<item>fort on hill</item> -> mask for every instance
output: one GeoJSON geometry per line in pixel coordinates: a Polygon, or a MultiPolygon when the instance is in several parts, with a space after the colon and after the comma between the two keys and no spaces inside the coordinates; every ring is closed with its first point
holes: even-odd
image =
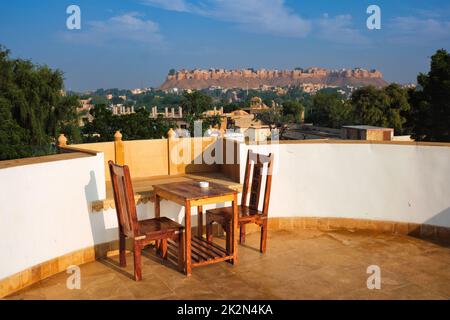
{"type": "Polygon", "coordinates": [[[377,87],[381,87],[388,84],[383,78],[382,73],[376,70],[369,71],[361,68],[350,69],[332,70],[322,68],[313,67],[305,69],[297,68],[293,70],[239,69],[235,70],[215,69],[206,70],[202,69],[172,71],[167,77],[165,82],[160,87],[163,91],[174,88],[183,89],[200,89],[212,87],[231,88],[258,88],[262,86],[283,86],[307,84],[321,84],[325,86],[331,86],[342,87],[347,85],[352,86],[360,86],[373,85],[377,87]]]}

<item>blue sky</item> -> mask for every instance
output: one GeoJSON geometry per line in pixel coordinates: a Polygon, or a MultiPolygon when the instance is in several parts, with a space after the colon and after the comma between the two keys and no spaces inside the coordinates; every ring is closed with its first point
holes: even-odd
{"type": "Polygon", "coordinates": [[[266,68],[289,69],[297,67],[319,66],[330,68],[343,68],[362,67],[380,69],[388,80],[402,83],[415,82],[417,74],[428,70],[430,56],[439,48],[450,49],[450,4],[449,0],[407,1],[324,0],[318,1],[267,0],[108,0],[17,0],[0,2],[0,43],[11,50],[13,57],[25,58],[65,71],[66,89],[79,90],[114,87],[129,88],[161,85],[170,68],[266,68]],[[381,30],[368,30],[366,26],[367,7],[372,4],[380,5],[382,17],[381,30]],[[66,25],[66,8],[73,3],[81,8],[81,30],[67,30],[66,25]]]}

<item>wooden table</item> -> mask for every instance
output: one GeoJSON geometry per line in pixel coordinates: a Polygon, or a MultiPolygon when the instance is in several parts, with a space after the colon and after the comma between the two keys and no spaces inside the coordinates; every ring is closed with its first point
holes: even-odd
{"type": "Polygon", "coordinates": [[[237,263],[237,246],[238,222],[237,191],[215,183],[209,183],[209,188],[201,188],[196,180],[156,185],[154,186],[155,202],[155,217],[160,217],[160,200],[165,199],[176,203],[185,207],[185,252],[184,256],[185,272],[188,276],[192,274],[192,267],[195,267],[228,260],[235,264],[237,263]],[[221,203],[221,202],[231,201],[233,208],[233,224],[232,243],[230,252],[216,244],[207,241],[203,236],[203,205],[221,203]],[[197,230],[197,235],[191,235],[191,207],[197,206],[198,217],[197,230]]]}

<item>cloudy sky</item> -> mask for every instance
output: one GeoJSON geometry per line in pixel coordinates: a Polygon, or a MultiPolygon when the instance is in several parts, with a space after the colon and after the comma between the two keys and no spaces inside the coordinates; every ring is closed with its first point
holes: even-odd
{"type": "Polygon", "coordinates": [[[161,85],[170,68],[264,68],[291,69],[297,67],[319,66],[329,68],[350,68],[355,67],[376,68],[384,73],[386,80],[403,83],[414,82],[418,73],[428,71],[429,57],[439,48],[450,49],[450,4],[449,0],[407,1],[324,0],[318,1],[292,0],[72,0],[17,0],[0,2],[0,43],[12,51],[12,56],[29,59],[65,71],[66,89],[79,90],[114,87],[129,88],[161,85]],[[376,3],[381,9],[381,30],[369,30],[366,25],[367,7],[376,3]],[[67,7],[73,4],[81,8],[81,30],[67,30],[67,7]]]}

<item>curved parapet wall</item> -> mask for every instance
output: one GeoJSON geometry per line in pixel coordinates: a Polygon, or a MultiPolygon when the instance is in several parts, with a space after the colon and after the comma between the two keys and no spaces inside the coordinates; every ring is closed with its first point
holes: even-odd
{"type": "MultiPolygon", "coordinates": [[[[248,149],[263,153],[275,152],[275,166],[269,216],[274,217],[290,217],[294,216],[313,217],[331,217],[401,222],[450,227],[450,144],[391,143],[331,142],[324,142],[312,143],[284,143],[268,145],[240,145],[240,162],[244,163],[248,149]]],[[[244,174],[244,169],[241,164],[241,178],[244,174]]]]}
{"type": "Polygon", "coordinates": [[[0,162],[0,233],[2,237],[0,244],[0,249],[2,253],[0,265],[0,296],[7,292],[22,288],[22,283],[28,284],[52,274],[59,269],[58,261],[40,268],[30,269],[57,257],[62,257],[87,247],[94,246],[94,240],[89,213],[89,202],[100,199],[105,197],[105,179],[103,167],[103,153],[97,153],[72,152],[63,154],[41,157],[0,162]],[[9,277],[13,277],[11,281],[6,283],[1,280],[9,277]],[[24,271],[28,271],[23,274],[17,274],[24,271]]]}
{"type": "MultiPolygon", "coordinates": [[[[331,142],[318,141],[303,143],[284,143],[269,145],[247,145],[242,143],[237,146],[241,179],[244,174],[244,165],[248,148],[261,153],[275,152],[275,165],[269,214],[269,227],[283,229],[315,228],[328,230],[343,229],[364,229],[405,234],[450,238],[450,147],[446,144],[427,145],[406,143],[395,143],[331,142]]],[[[45,161],[31,160],[13,161],[0,166],[0,231],[2,238],[0,245],[2,256],[0,266],[0,297],[4,296],[51,275],[65,270],[69,265],[85,263],[116,249],[117,221],[113,207],[94,212],[90,211],[92,203],[105,198],[104,153],[84,154],[77,153],[46,157],[45,161]]],[[[179,206],[164,201],[162,210],[166,216],[182,221],[183,213],[179,206]]],[[[141,219],[153,216],[153,203],[147,202],[138,205],[138,214],[141,219]]]]}

